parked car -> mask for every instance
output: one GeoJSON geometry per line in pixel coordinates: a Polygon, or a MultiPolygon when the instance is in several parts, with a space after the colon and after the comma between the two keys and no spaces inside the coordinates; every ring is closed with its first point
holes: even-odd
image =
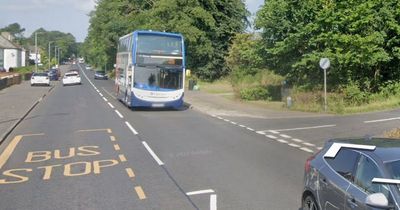
{"type": "Polygon", "coordinates": [[[82,84],[81,83],[81,79],[79,75],[75,72],[67,72],[66,74],[65,72],[63,79],[62,78],[63,86],[68,85],[82,84]]]}
{"type": "Polygon", "coordinates": [[[367,210],[371,209],[399,209],[400,197],[400,185],[392,183],[400,183],[400,139],[369,138],[361,139],[340,139],[328,141],[320,152],[307,159],[305,166],[304,188],[302,196],[302,210],[309,210],[348,209],[356,210],[363,209],[367,210]],[[376,147],[373,149],[357,148],[353,145],[364,147],[376,147]],[[332,151],[337,152],[334,157],[327,157],[332,151]],[[340,144],[345,144],[348,146],[341,146],[338,151],[336,150],[340,144]]]}
{"type": "Polygon", "coordinates": [[[108,77],[105,72],[106,71],[95,71],[94,79],[102,79],[107,80],[108,78],[108,77]]]}
{"type": "Polygon", "coordinates": [[[86,65],[86,69],[88,70],[92,70],[92,67],[90,65],[86,65]]]}
{"type": "Polygon", "coordinates": [[[58,80],[59,77],[58,72],[56,69],[51,69],[48,71],[48,75],[51,81],[58,80]]]}
{"type": "Polygon", "coordinates": [[[31,86],[38,85],[45,85],[50,86],[50,79],[47,73],[43,72],[41,73],[33,73],[31,77],[30,84],[31,82],[31,86]]]}

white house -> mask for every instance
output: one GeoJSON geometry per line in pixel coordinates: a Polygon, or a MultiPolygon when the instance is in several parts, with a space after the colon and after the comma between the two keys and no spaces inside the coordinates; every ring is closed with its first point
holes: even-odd
{"type": "Polygon", "coordinates": [[[26,66],[25,60],[26,56],[26,53],[24,49],[18,46],[8,39],[8,38],[12,39],[9,37],[7,38],[2,35],[4,34],[0,35],[0,68],[5,68],[7,72],[10,68],[25,66],[26,66]]]}

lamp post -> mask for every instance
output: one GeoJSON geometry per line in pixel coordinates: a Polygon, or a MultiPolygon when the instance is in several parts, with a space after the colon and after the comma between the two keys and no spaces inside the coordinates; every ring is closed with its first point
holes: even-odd
{"type": "Polygon", "coordinates": [[[58,46],[55,46],[54,52],[54,56],[57,62],[57,50],[58,46]]]}
{"type": "Polygon", "coordinates": [[[62,48],[58,48],[57,61],[58,67],[59,65],[60,53],[61,49],[62,48]]]}
{"type": "Polygon", "coordinates": [[[38,70],[38,57],[37,42],[37,32],[35,32],[35,72],[39,71],[38,70]]]}
{"type": "Polygon", "coordinates": [[[49,65],[48,63],[49,66],[49,70],[51,67],[51,53],[50,48],[51,50],[51,43],[54,41],[49,41],[48,46],[48,53],[49,59],[48,57],[49,65]]]}

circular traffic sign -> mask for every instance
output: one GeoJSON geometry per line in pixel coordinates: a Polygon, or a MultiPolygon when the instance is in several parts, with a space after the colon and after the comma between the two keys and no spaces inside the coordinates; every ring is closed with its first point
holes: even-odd
{"type": "Polygon", "coordinates": [[[329,68],[330,66],[330,60],[327,58],[321,58],[319,64],[321,68],[325,70],[329,68]]]}

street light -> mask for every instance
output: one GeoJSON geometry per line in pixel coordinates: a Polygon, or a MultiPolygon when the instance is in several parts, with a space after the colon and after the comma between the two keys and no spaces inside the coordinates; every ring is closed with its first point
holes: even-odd
{"type": "Polygon", "coordinates": [[[61,48],[58,48],[57,61],[58,66],[59,64],[60,54],[61,48]]]}
{"type": "Polygon", "coordinates": [[[39,71],[38,70],[38,57],[37,42],[37,32],[35,32],[35,72],[39,71]]]}
{"type": "Polygon", "coordinates": [[[58,46],[55,46],[54,53],[56,61],[57,61],[57,50],[58,46]]]}
{"type": "Polygon", "coordinates": [[[51,67],[51,50],[50,52],[51,46],[50,48],[51,44],[52,43],[55,41],[49,41],[48,46],[48,53],[49,59],[48,57],[49,62],[48,66],[49,64],[49,70],[51,67]]]}

